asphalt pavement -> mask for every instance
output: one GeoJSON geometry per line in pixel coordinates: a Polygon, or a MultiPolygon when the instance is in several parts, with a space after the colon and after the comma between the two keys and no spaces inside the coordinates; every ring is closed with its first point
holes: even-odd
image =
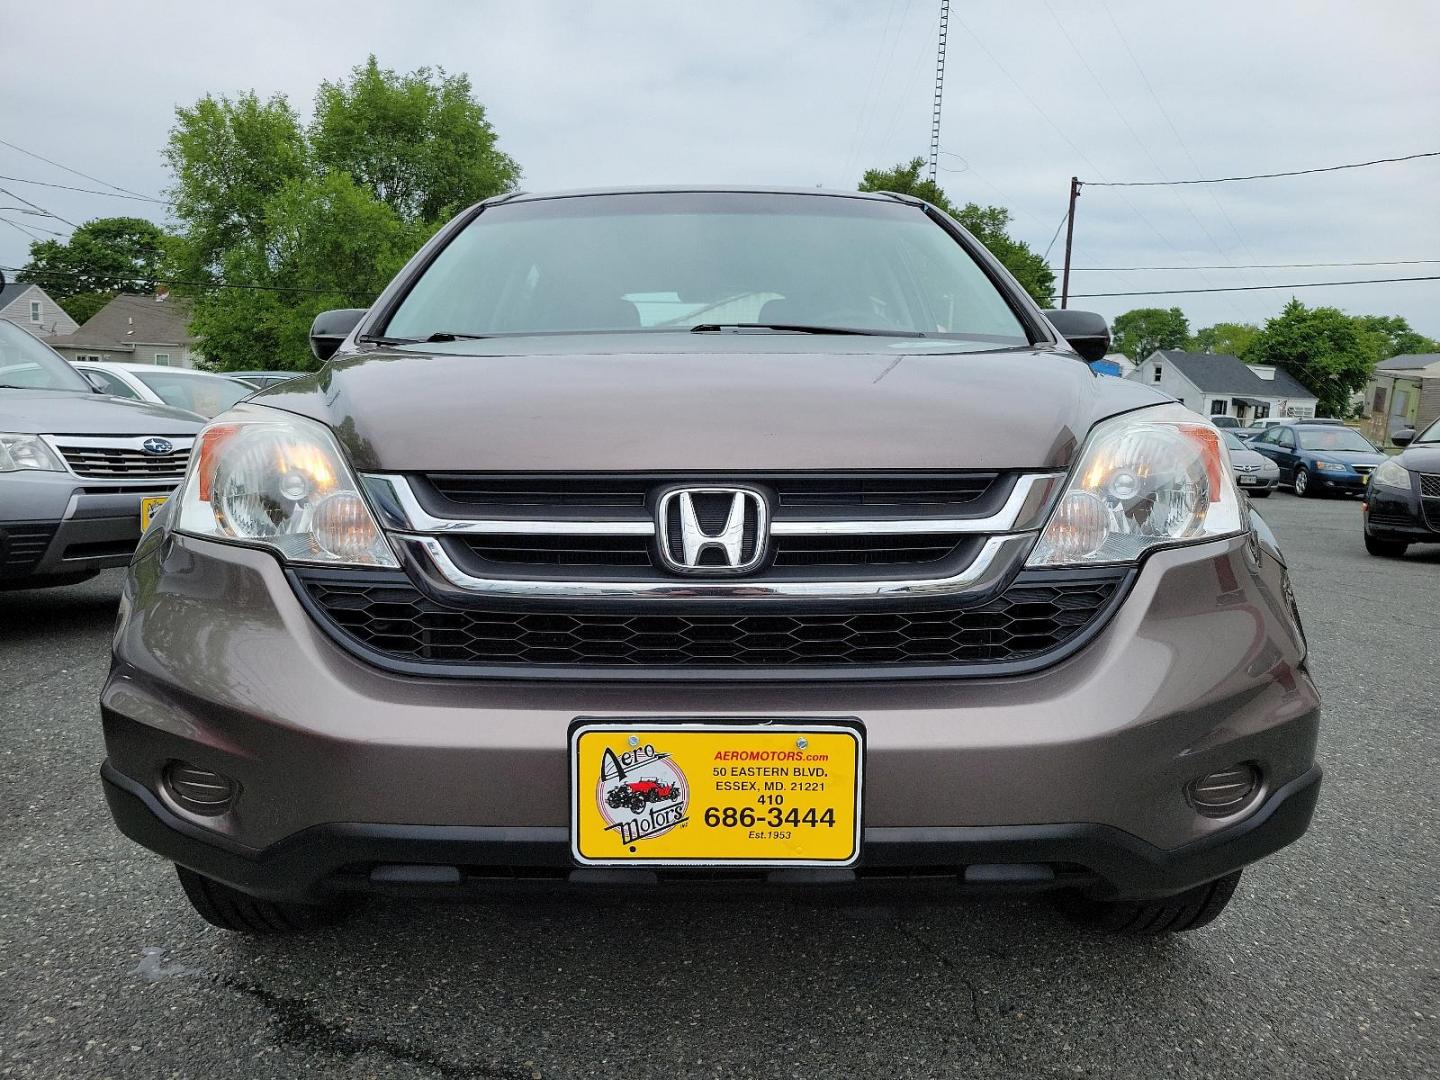
{"type": "Polygon", "coordinates": [[[1044,900],[876,903],[684,900],[626,903],[565,899],[436,904],[370,903],[342,927],[305,940],[251,940],[208,928],[185,904],[169,866],[118,836],[107,817],[96,774],[103,751],[96,704],[120,582],[118,571],[71,589],[0,594],[0,1077],[423,1077],[427,1078],[976,1077],[1418,1078],[1440,1076],[1440,704],[1440,547],[1416,548],[1403,560],[1372,559],[1362,548],[1358,503],[1280,495],[1258,504],[1288,553],[1326,707],[1321,755],[1328,774],[1314,828],[1303,840],[1247,872],[1231,909],[1208,930],[1163,941],[1115,939],[1071,927],[1044,900]]]}

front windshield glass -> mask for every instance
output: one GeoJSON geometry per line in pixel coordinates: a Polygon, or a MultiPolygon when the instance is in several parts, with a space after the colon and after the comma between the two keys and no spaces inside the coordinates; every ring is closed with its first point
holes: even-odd
{"type": "Polygon", "coordinates": [[[422,340],[434,334],[476,335],[603,331],[686,331],[697,325],[751,323],[855,329],[873,332],[960,338],[1004,347],[1028,344],[1023,324],[981,268],[947,232],[915,207],[892,201],[800,195],[675,193],[589,196],[503,204],[487,209],[446,245],[410,290],[382,332],[388,337],[422,340]]]}
{"type": "Polygon", "coordinates": [[[1437,419],[1413,441],[1416,443],[1440,443],[1440,419],[1437,419]]]}
{"type": "Polygon", "coordinates": [[[24,330],[4,320],[0,320],[0,390],[11,389],[57,390],[89,393],[94,391],[86,379],[58,354],[24,330]]]}
{"type": "Polygon", "coordinates": [[[155,371],[135,372],[136,376],[167,404],[210,418],[227,409],[254,392],[254,388],[232,379],[200,373],[178,372],[157,367],[155,371]]]}
{"type": "Polygon", "coordinates": [[[1242,440],[1230,432],[1222,429],[1220,433],[1228,448],[1233,451],[1237,450],[1242,451],[1249,449],[1242,440]]]}
{"type": "Polygon", "coordinates": [[[1305,450],[1322,452],[1331,451],[1377,452],[1375,447],[1356,431],[1339,426],[1321,429],[1311,428],[1301,428],[1297,430],[1300,447],[1305,450]]]}

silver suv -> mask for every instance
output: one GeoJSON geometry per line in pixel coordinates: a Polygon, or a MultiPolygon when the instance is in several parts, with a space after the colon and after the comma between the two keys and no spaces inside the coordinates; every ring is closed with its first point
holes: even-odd
{"type": "Polygon", "coordinates": [[[52,349],[12,323],[0,320],[0,589],[72,584],[128,562],[145,527],[184,475],[194,437],[203,424],[198,416],[180,409],[105,396],[52,349]]]}
{"type": "Polygon", "coordinates": [[[1244,866],[1302,835],[1316,805],[1318,702],[1282,556],[1234,483],[1228,452],[1214,425],[1136,383],[1094,376],[1082,359],[1104,354],[1109,334],[1097,315],[1040,311],[994,258],[937,208],[900,195],[695,189],[506,196],[469,209],[436,235],[368,310],[323,314],[311,334],[322,370],[264,391],[206,427],[182,489],[144,541],[129,574],[103,700],[106,797],[123,832],[178,864],[188,898],[212,924],[247,932],[299,931],[333,916],[355,892],[443,894],[543,880],[570,887],[734,884],[835,888],[941,880],[960,890],[1053,890],[1077,917],[1122,931],[1155,933],[1200,927],[1224,908],[1244,866]]]}

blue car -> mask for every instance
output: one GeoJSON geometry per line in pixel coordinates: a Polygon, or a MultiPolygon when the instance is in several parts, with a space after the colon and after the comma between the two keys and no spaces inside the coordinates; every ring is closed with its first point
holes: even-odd
{"type": "Polygon", "coordinates": [[[1363,495],[1371,472],[1386,460],[1386,456],[1355,430],[1335,423],[1310,423],[1299,421],[1293,423],[1277,424],[1249,440],[1248,447],[1273,460],[1280,470],[1280,485],[1291,486],[1297,495],[1306,496],[1329,492],[1363,495]]]}

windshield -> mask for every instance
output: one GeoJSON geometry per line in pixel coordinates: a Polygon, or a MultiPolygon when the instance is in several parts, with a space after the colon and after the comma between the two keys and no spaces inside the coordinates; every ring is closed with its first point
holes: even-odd
{"type": "Polygon", "coordinates": [[[433,334],[479,335],[603,331],[685,331],[703,325],[766,324],[947,336],[1006,346],[1029,344],[1023,324],[984,271],[947,232],[914,206],[886,201],[811,195],[723,194],[629,194],[550,199],[499,205],[485,210],[442,250],[407,294],[383,330],[388,337],[423,340],[433,334]]]}
{"type": "Polygon", "coordinates": [[[1229,431],[1221,430],[1220,434],[1225,443],[1230,450],[1235,450],[1244,451],[1250,449],[1243,441],[1229,431]]]}
{"type": "Polygon", "coordinates": [[[1440,419],[1437,419],[1414,440],[1415,443],[1440,443],[1440,419]]]}
{"type": "Polygon", "coordinates": [[[133,372],[135,376],[153,391],[167,404],[210,418],[227,409],[254,392],[254,388],[232,379],[202,373],[180,372],[159,368],[153,371],[133,372]]]}
{"type": "Polygon", "coordinates": [[[1373,453],[1377,452],[1374,446],[1358,433],[1350,429],[1338,426],[1321,430],[1304,428],[1296,429],[1300,447],[1305,450],[1316,451],[1348,451],[1373,453]]]}
{"type": "Polygon", "coordinates": [[[0,320],[0,389],[27,389],[93,392],[91,385],[57,353],[24,330],[4,320],[0,320]]]}

